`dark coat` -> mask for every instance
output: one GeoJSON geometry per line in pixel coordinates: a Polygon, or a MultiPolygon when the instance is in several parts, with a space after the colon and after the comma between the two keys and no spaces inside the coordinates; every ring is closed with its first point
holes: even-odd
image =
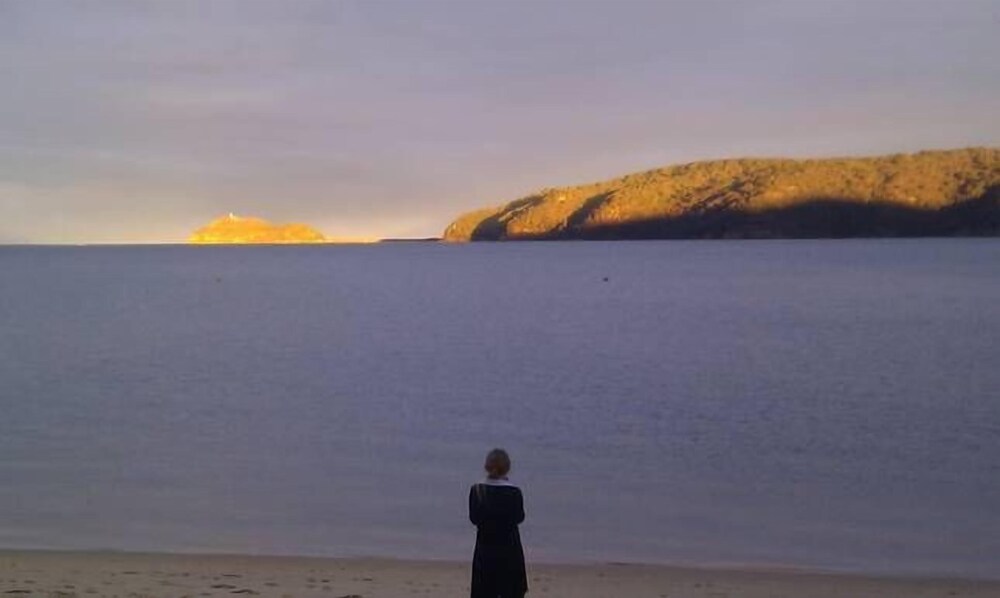
{"type": "Polygon", "coordinates": [[[528,591],[523,550],[517,525],[524,521],[523,497],[519,488],[509,484],[480,483],[471,487],[469,497],[469,519],[478,528],[472,568],[471,598],[519,598],[528,591]]]}

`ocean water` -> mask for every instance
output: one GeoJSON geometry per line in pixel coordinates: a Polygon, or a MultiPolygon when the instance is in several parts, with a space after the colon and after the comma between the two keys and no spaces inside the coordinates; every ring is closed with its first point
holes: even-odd
{"type": "Polygon", "coordinates": [[[513,479],[524,487],[528,518],[522,530],[530,559],[799,566],[882,573],[1000,577],[1000,242],[993,240],[855,240],[837,241],[437,244],[306,247],[4,247],[0,257],[0,547],[13,547],[468,558],[474,537],[465,515],[468,485],[479,478],[482,457],[493,445],[507,446],[514,459],[513,479]]]}

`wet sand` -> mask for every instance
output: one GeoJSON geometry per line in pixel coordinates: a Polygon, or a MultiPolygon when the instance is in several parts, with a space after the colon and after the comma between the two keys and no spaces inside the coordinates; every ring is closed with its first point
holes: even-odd
{"type": "MultiPolygon", "coordinates": [[[[238,598],[243,595],[276,598],[359,598],[468,597],[468,563],[371,559],[338,559],[295,557],[221,556],[80,552],[0,551],[0,598],[44,597],[53,598],[238,598]]],[[[569,565],[529,564],[530,595],[557,598],[728,598],[927,597],[1000,597],[1000,581],[888,578],[792,571],[728,570],[621,564],[569,565]]]]}

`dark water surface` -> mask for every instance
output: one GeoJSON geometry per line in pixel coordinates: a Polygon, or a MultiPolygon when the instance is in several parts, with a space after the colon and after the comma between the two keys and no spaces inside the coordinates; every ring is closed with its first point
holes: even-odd
{"type": "Polygon", "coordinates": [[[867,240],[863,241],[683,242],[200,248],[188,247],[0,248],[0,546],[467,558],[473,539],[465,513],[468,484],[478,477],[482,454],[495,444],[510,448],[527,498],[528,519],[522,531],[532,559],[805,565],[878,572],[1000,576],[1000,242],[993,240],[867,240]]]}

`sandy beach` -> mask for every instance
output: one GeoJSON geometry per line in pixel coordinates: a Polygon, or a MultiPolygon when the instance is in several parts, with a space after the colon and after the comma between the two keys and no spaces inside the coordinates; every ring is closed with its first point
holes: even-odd
{"type": "MultiPolygon", "coordinates": [[[[272,598],[404,598],[416,596],[461,597],[468,596],[468,567],[466,563],[372,559],[332,559],[322,558],[25,551],[1,551],[0,556],[0,594],[16,598],[39,596],[54,598],[178,598],[258,596],[272,598]]],[[[1000,597],[1000,581],[886,578],[805,572],[702,569],[626,564],[578,565],[529,564],[530,595],[558,598],[613,598],[624,597],[677,598],[908,597],[1000,597]]]]}

